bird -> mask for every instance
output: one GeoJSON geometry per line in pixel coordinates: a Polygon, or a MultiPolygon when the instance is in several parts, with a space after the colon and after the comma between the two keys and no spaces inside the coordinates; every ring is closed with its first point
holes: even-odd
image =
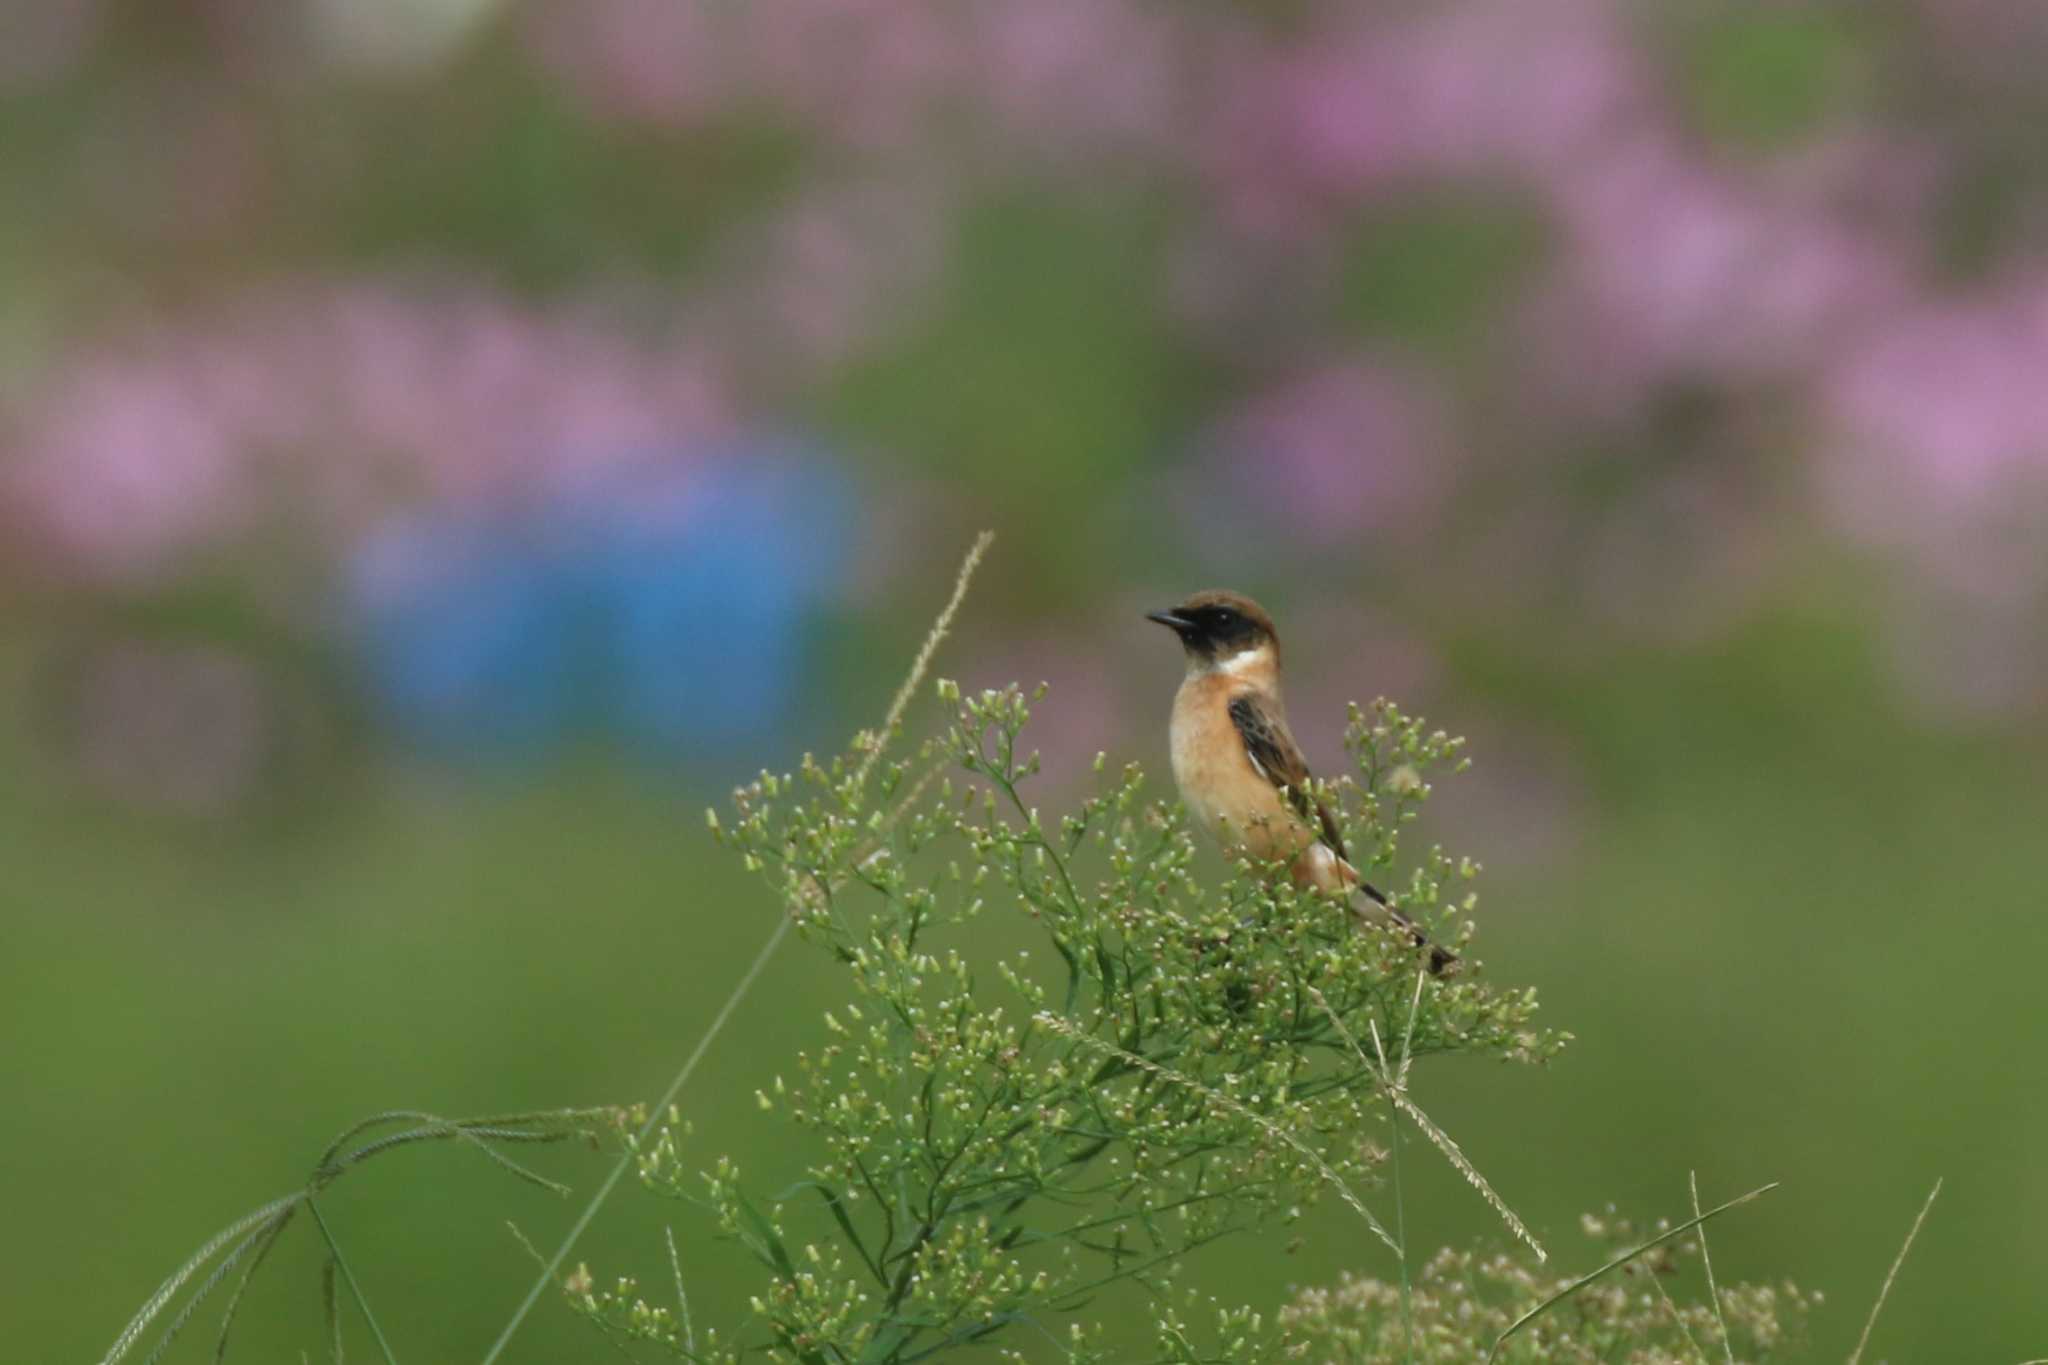
{"type": "Polygon", "coordinates": [[[1427,949],[1431,974],[1455,972],[1459,957],[1434,942],[1350,863],[1342,833],[1327,803],[1314,792],[1310,770],[1289,728],[1281,694],[1281,646],[1271,616],[1248,596],[1217,588],[1196,593],[1172,608],[1145,613],[1148,619],[1174,631],[1184,648],[1187,668],[1172,707],[1169,729],[1171,766],[1183,801],[1196,823],[1216,838],[1227,854],[1286,863],[1294,880],[1343,899],[1360,893],[1372,906],[1358,911],[1385,915],[1412,937],[1418,949],[1427,949]]]}

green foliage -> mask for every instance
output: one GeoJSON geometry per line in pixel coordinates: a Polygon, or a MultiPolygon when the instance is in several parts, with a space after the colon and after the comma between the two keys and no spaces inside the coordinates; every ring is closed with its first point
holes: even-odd
{"type": "Polygon", "coordinates": [[[288,246],[374,266],[406,266],[448,254],[523,290],[560,290],[585,279],[592,260],[627,261],[659,278],[683,276],[702,265],[703,253],[732,225],[786,197],[811,152],[802,135],[761,115],[687,129],[628,128],[594,118],[546,83],[519,79],[514,64],[495,65],[487,53],[439,81],[370,105],[329,98],[317,124],[282,123],[297,219],[284,225],[288,246]],[[378,147],[372,164],[336,163],[336,140],[378,147]]]}
{"type": "MultiPolygon", "coordinates": [[[[601,1294],[580,1270],[570,1300],[618,1333],[665,1344],[685,1359],[910,1362],[970,1344],[1006,1345],[1026,1333],[1057,1338],[1069,1359],[1102,1360],[1081,1313],[1106,1286],[1132,1280],[1166,1294],[1184,1257],[1224,1236],[1288,1224],[1325,1193],[1337,1193],[1394,1246],[1359,1196],[1385,1157],[1370,1135],[1388,1121],[1396,1082],[1355,1041],[1369,1037],[1407,1058],[1458,1052],[1537,1062],[1555,1053],[1563,1038],[1533,1027],[1534,994],[1495,990],[1471,960],[1471,865],[1433,848],[1416,860],[1398,900],[1469,963],[1456,979],[1429,978],[1408,938],[1262,866],[1241,865],[1221,884],[1195,870],[1196,845],[1178,808],[1149,797],[1136,766],[1105,776],[1074,813],[1052,822],[1024,794],[1038,761],[1021,743],[1031,703],[1016,687],[966,698],[942,681],[951,723],[905,762],[878,763],[879,736],[861,736],[848,756],[758,780],[737,793],[731,823],[710,817],[718,836],[769,882],[804,936],[846,966],[848,998],[823,1014],[828,1040],[760,1093],[759,1102],[816,1136],[817,1158],[799,1181],[763,1198],[729,1157],[700,1175],[672,1122],[639,1152],[641,1177],[663,1195],[706,1202],[719,1227],[768,1272],[742,1346],[696,1340],[629,1285],[601,1294]],[[946,940],[978,916],[1022,912],[1042,929],[1050,959],[1026,951],[986,964],[946,940]]],[[[1458,743],[1382,702],[1354,715],[1348,736],[1358,774],[1326,789],[1362,866],[1390,870],[1435,772],[1459,766],[1458,743]]],[[[1161,1361],[1204,1360],[1171,1315],[1162,1324],[1161,1361]]]]}
{"type": "MultiPolygon", "coordinates": [[[[1139,196],[1107,195],[1076,208],[1030,192],[994,196],[968,213],[936,288],[945,304],[890,345],[849,364],[823,403],[827,423],[1003,497],[1010,522],[1024,515],[1074,534],[1073,499],[1101,489],[1103,478],[1164,443],[1187,422],[1180,409],[1200,378],[1193,361],[1162,329],[1152,309],[1162,236],[1157,209],[1139,196]]],[[[1048,570],[1063,571],[1066,562],[1048,560],[1048,570]]]]}
{"type": "Polygon", "coordinates": [[[1503,301],[1516,298],[1519,284],[1541,265],[1548,246],[1545,223],[1534,207],[1506,193],[1454,189],[1419,191],[1363,216],[1346,241],[1336,296],[1339,322],[1361,337],[1390,339],[1425,353],[1457,357],[1496,334],[1503,301]]]}
{"type": "Polygon", "coordinates": [[[1681,74],[1692,117],[1709,136],[1738,147],[1770,151],[1814,132],[1856,89],[1870,44],[1870,19],[1856,8],[1824,6],[1710,8],[1687,32],[1681,74]]]}

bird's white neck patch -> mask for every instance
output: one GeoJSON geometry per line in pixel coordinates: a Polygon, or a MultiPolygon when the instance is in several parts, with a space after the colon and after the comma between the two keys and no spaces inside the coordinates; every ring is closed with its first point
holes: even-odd
{"type": "Polygon", "coordinates": [[[1265,645],[1261,644],[1240,651],[1215,661],[1210,667],[1214,671],[1233,676],[1239,676],[1247,672],[1269,668],[1271,664],[1271,652],[1265,645]]]}

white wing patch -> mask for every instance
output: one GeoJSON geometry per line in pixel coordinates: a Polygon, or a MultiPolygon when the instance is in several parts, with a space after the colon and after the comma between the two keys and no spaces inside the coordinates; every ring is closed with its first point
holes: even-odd
{"type": "Polygon", "coordinates": [[[1256,773],[1264,780],[1276,787],[1281,786],[1272,775],[1260,761],[1256,754],[1249,746],[1245,746],[1244,752],[1247,759],[1256,773]]]}

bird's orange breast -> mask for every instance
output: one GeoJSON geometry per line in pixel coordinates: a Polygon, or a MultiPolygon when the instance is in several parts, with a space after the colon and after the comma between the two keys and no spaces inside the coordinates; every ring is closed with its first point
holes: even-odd
{"type": "Polygon", "coordinates": [[[1315,841],[1315,833],[1284,800],[1278,788],[1254,766],[1228,709],[1232,697],[1246,689],[1243,681],[1220,672],[1191,673],[1177,693],[1170,724],[1170,755],[1176,782],[1195,823],[1217,838],[1227,853],[1246,851],[1261,859],[1293,854],[1315,841]]]}

